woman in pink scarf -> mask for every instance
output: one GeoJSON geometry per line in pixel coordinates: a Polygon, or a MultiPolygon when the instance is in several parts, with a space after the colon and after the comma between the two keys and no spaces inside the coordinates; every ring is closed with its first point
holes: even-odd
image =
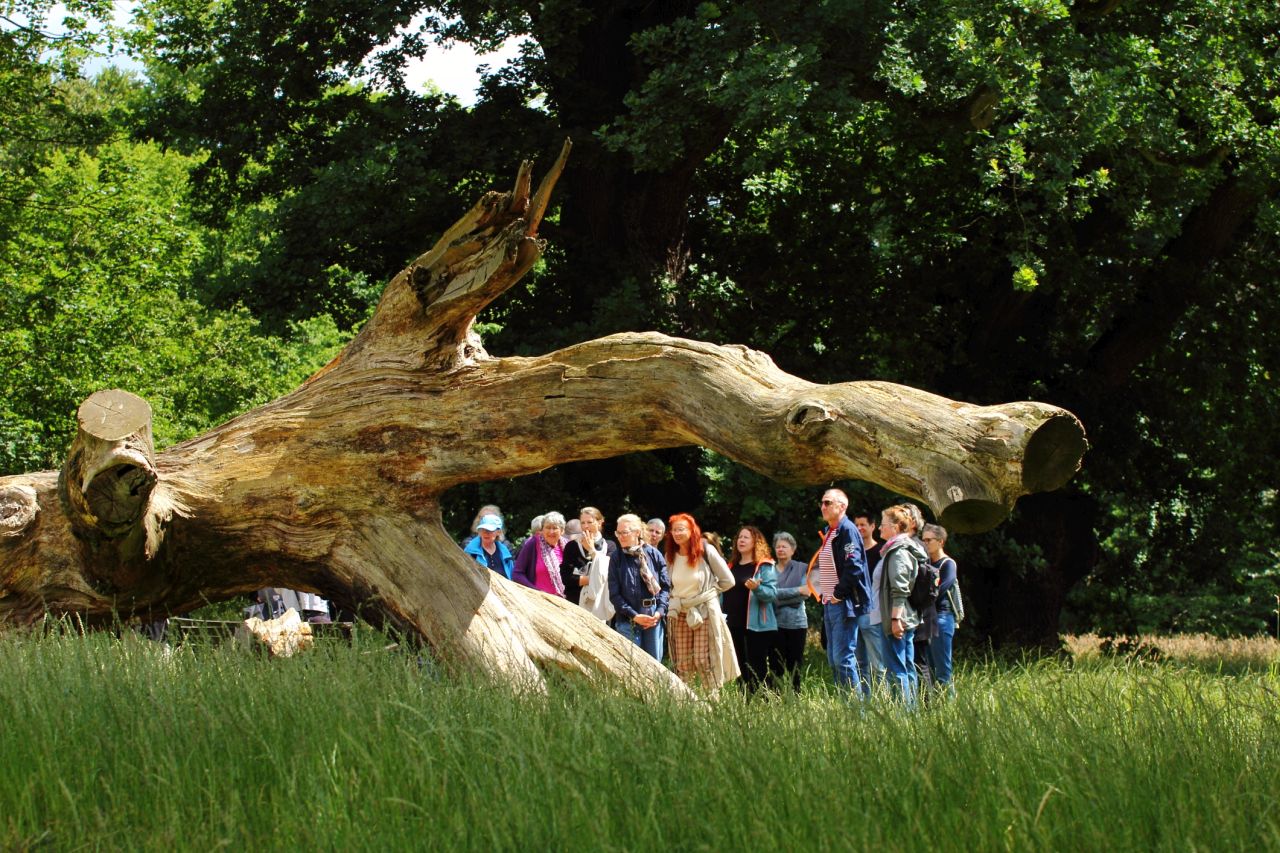
{"type": "Polygon", "coordinates": [[[541,529],[529,537],[523,544],[515,561],[512,579],[524,585],[558,597],[565,597],[564,587],[560,569],[564,554],[566,521],[561,513],[552,511],[543,516],[541,529]]]}

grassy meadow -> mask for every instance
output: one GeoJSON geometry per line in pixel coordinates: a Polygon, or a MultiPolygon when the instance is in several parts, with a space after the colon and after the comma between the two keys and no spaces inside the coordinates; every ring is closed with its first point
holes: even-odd
{"type": "Polygon", "coordinates": [[[0,638],[0,849],[393,849],[780,850],[813,849],[978,850],[1280,850],[1280,674],[1273,657],[1222,668],[1080,651],[1077,661],[961,662],[957,697],[907,714],[892,704],[850,705],[827,689],[816,660],[802,696],[751,700],[728,694],[709,709],[662,701],[646,704],[568,684],[554,684],[547,696],[519,696],[492,684],[443,679],[415,655],[385,650],[386,637],[366,630],[350,645],[332,640],[292,660],[272,660],[228,646],[164,648],[132,636],[12,635],[0,638]]]}

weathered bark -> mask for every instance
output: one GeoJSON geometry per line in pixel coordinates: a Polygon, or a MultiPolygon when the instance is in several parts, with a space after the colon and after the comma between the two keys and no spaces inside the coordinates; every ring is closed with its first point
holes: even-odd
{"type": "MultiPolygon", "coordinates": [[[[818,386],[782,372],[762,353],[651,334],[618,334],[535,358],[490,358],[472,328],[476,313],[519,279],[539,257],[538,226],[568,148],[535,193],[526,163],[511,193],[489,193],[434,246],[389,283],[374,316],[341,355],[292,393],[156,455],[143,445],[150,428],[135,413],[77,443],[71,458],[106,459],[89,465],[69,460],[64,480],[84,493],[92,472],[113,477],[109,514],[58,492],[59,475],[47,472],[0,479],[0,618],[28,623],[48,612],[77,612],[90,619],[122,614],[176,612],[272,583],[320,591],[424,638],[448,665],[485,668],[520,683],[539,686],[548,671],[622,679],[637,693],[662,685],[682,690],[668,672],[579,608],[478,569],[447,536],[437,498],[452,485],[531,473],[567,461],[691,444],[711,447],[781,481],[818,484],[845,477],[867,479],[929,503],[944,523],[958,530],[984,529],[1004,519],[1020,494],[1057,488],[1073,476],[1086,445],[1080,421],[1064,410],[1029,402],[979,408],[881,381],[818,386]]],[[[131,401],[112,391],[106,400],[131,401]]]]}

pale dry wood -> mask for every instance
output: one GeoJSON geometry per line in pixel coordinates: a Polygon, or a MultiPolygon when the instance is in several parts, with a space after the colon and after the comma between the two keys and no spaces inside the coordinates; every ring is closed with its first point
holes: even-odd
{"type": "Polygon", "coordinates": [[[61,510],[55,473],[39,473],[0,480],[0,618],[27,623],[49,612],[76,612],[90,619],[123,614],[176,612],[273,583],[321,592],[426,640],[446,666],[488,670],[511,682],[540,690],[549,672],[620,683],[636,694],[685,689],[670,673],[578,607],[524,588],[477,566],[450,540],[441,523],[439,496],[454,485],[531,473],[567,461],[690,444],[708,446],[782,482],[820,486],[847,477],[869,480],[929,504],[949,528],[975,530],[998,524],[1022,493],[1057,488],[1074,474],[1086,446],[1080,421],[1061,409],[1029,401],[982,408],[880,381],[817,385],[783,373],[767,356],[739,346],[721,346],[651,333],[618,334],[534,358],[492,358],[472,329],[477,312],[517,281],[538,257],[537,227],[568,148],[536,191],[524,166],[511,193],[489,193],[435,244],[389,284],[372,319],[341,355],[292,393],[153,457],[156,483],[141,519],[158,518],[164,546],[141,555],[103,546],[101,524],[86,526],[61,510]]]}

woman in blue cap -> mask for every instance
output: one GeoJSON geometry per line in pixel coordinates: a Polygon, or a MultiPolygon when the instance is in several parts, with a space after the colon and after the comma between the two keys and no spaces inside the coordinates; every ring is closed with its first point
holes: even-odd
{"type": "Polygon", "coordinates": [[[514,560],[507,546],[499,538],[503,528],[503,521],[500,516],[493,514],[482,516],[476,526],[477,535],[466,544],[464,551],[475,559],[481,566],[485,566],[511,580],[514,568],[514,560]]]}

